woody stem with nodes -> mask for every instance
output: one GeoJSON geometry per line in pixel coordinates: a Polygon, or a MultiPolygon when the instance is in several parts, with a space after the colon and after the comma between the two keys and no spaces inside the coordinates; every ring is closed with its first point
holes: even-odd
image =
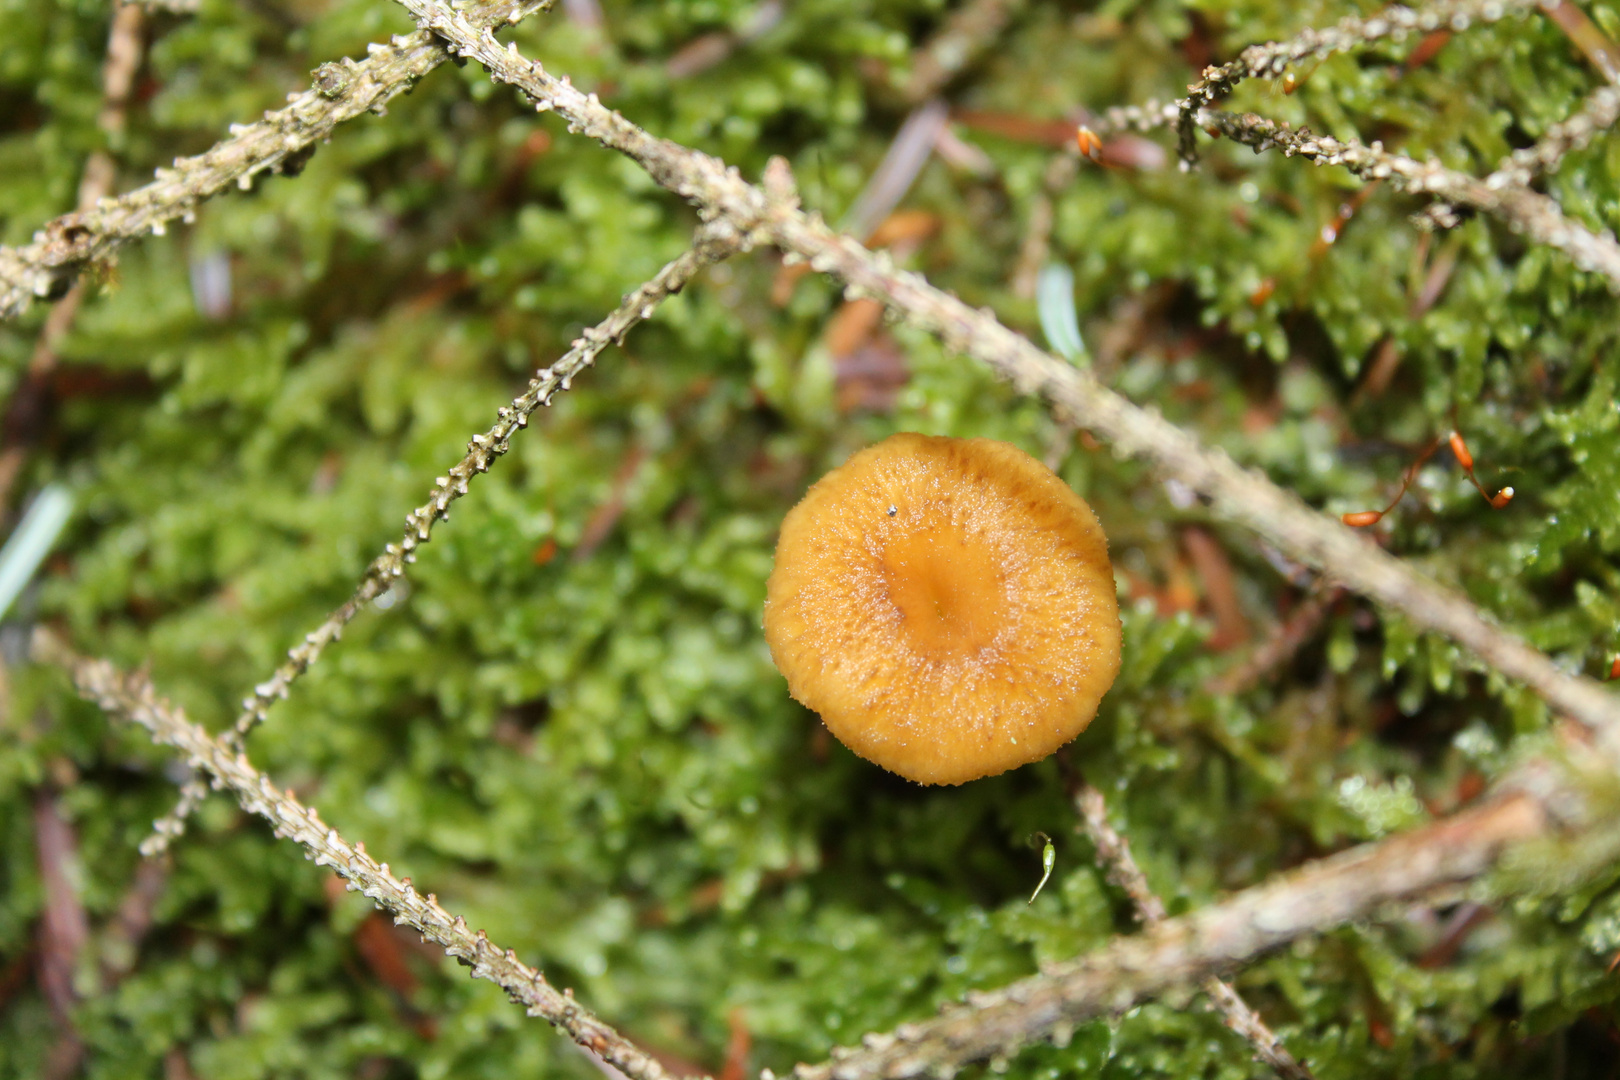
{"type": "Polygon", "coordinates": [[[1281,75],[1289,65],[1311,58],[1320,59],[1385,39],[1402,40],[1411,33],[1428,33],[1439,29],[1464,30],[1474,21],[1492,22],[1511,12],[1521,13],[1555,6],[1555,0],[1440,0],[1414,9],[1395,3],[1367,17],[1346,17],[1330,28],[1308,28],[1289,40],[1249,46],[1232,62],[1203,70],[1200,80],[1188,88],[1189,94],[1174,106],[1182,167],[1187,168],[1197,161],[1195,133],[1204,111],[1226,97],[1245,79],[1281,75]]]}
{"type": "Polygon", "coordinates": [[[287,790],[279,789],[223,738],[215,738],[158,695],[143,675],[122,673],[108,662],[79,657],[47,630],[36,630],[32,650],[34,659],[66,669],[81,694],[114,716],[143,726],[157,743],[177,749],[193,768],[207,774],[214,787],[231,792],[243,808],[269,822],[276,836],[296,841],[317,865],[330,867],[344,879],[348,890],[358,891],[394,916],[396,924],[408,925],[470,968],[472,976],[496,983],[532,1016],[542,1017],[633,1080],[672,1080],[661,1064],[548,981],[542,973],[490,942],[483,931],[470,931],[464,919],[446,912],[433,893],[419,894],[408,878],[398,878],[358,842],[352,844],[287,790]]]}
{"type": "MultiPolygon", "coordinates": [[[[1081,819],[1076,829],[1091,841],[1108,879],[1128,895],[1140,923],[1149,928],[1160,925],[1169,915],[1132,854],[1129,841],[1108,821],[1107,805],[1103,794],[1064,759],[1060,759],[1068,772],[1073,801],[1081,819]]],[[[1251,1044],[1258,1058],[1285,1080],[1314,1080],[1311,1071],[1288,1051],[1274,1031],[1228,982],[1211,973],[1197,983],[1228,1027],[1251,1044]]]]}
{"type": "Polygon", "coordinates": [[[1141,458],[1209,499],[1216,513],[1250,528],[1291,557],[1406,615],[1414,624],[1450,637],[1503,675],[1524,682],[1552,706],[1596,732],[1604,752],[1620,763],[1620,700],[1592,680],[1565,673],[1545,655],[1486,619],[1467,599],[1435,583],[1258,474],[1245,470],[1222,452],[1207,447],[1151,409],[1139,407],[1099,383],[1093,376],[1039,349],[982,310],[976,310],[828,227],[819,217],[800,210],[786,162],[774,161],[762,190],[717,159],[650,134],[579,89],[468,22],[463,14],[436,0],[401,0],[423,27],[444,37],[454,51],[482,63],[494,78],[523,90],[540,111],[556,111],[574,129],[632,158],[660,184],[696,205],[706,220],[725,219],[741,233],[763,239],[843,281],[851,294],[877,298],[901,319],[940,338],[948,347],[984,362],[1023,393],[1043,396],[1063,421],[1088,429],[1123,455],[1141,458]]]}
{"type": "MultiPolygon", "coordinates": [[[[1317,861],[1196,912],[1160,922],[1145,931],[996,990],[974,993],[936,1018],[864,1037],[861,1048],[839,1048],[828,1062],[795,1068],[798,1080],[904,1080],[926,1074],[945,1075],[970,1062],[1009,1055],[1035,1039],[1061,1037],[1081,1021],[1117,1013],[1179,985],[1194,983],[1298,938],[1372,914],[1391,901],[1420,897],[1438,888],[1476,880],[1519,846],[1561,830],[1582,836],[1613,835],[1613,821],[1591,811],[1584,775],[1570,762],[1541,759],[1524,762],[1483,805],[1426,827],[1317,861]]],[[[48,630],[34,633],[33,659],[67,669],[82,695],[113,715],[144,727],[157,743],[174,748],[284,838],[294,840],[318,865],[330,865],[348,884],[471,968],[473,976],[497,983],[531,1015],[543,1017],[634,1080],[671,1080],[659,1063],[507,950],[502,950],[445,908],[325,823],[290,792],[278,788],[239,752],[193,723],[156,693],[144,675],[121,673],[109,663],[77,656],[48,630]]],[[[1587,758],[1581,767],[1601,771],[1607,766],[1587,758]]]]}
{"type": "MultiPolygon", "coordinates": [[[[534,412],[550,405],[555,394],[570,389],[573,379],[590,367],[608,344],[621,344],[627,332],[650,317],[664,300],[682,290],[698,272],[745,248],[749,240],[722,221],[701,227],[693,247],[665,266],[657,275],[627,295],[616,310],[577,339],[567,353],[534,376],[523,393],[498,411],[497,420],[488,430],[471,438],[465,455],[437,479],[425,502],[407,516],[403,536],[372,561],[352,596],[291,650],[283,664],[242,703],[242,711],[225,738],[229,746],[240,751],[253,727],[265,720],[272,703],[287,696],[291,684],[314,664],[324,650],[362,609],[404,576],[406,566],[415,561],[417,548],[429,541],[436,522],[448,519],[449,506],[468,492],[470,483],[508,451],[511,439],[526,426],[534,412]]],[[[184,785],[179,803],[172,812],[154,824],[154,833],[142,845],[143,854],[158,854],[183,832],[185,819],[207,792],[198,779],[184,785]]]]}
{"type": "MultiPolygon", "coordinates": [[[[18,247],[0,246],[0,319],[16,318],[37,299],[56,297],[85,266],[113,257],[124,244],[150,234],[161,235],[173,220],[189,221],[203,202],[235,186],[246,190],[260,173],[294,169],[341,123],[371,113],[385,113],[387,104],[449,58],[433,35],[419,32],[368,45],[368,59],[324,64],[315,70],[312,88],[289,96],[289,104],[248,125],[231,125],[231,136],[198,156],[175,159],[172,168],[159,169],[153,182],[116,197],[98,198],[88,208],[53,219],[36,232],[32,243],[18,247]]],[[[491,0],[476,7],[468,16],[474,25],[487,28],[510,26],[553,0],[491,0]]]]}

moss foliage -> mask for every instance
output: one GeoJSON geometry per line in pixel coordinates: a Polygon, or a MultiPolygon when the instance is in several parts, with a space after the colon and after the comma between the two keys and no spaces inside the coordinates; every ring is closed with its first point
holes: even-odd
{"type": "MultiPolygon", "coordinates": [[[[778,521],[810,481],[859,447],[900,429],[1008,439],[1053,462],[1108,527],[1125,604],[1126,662],[1098,720],[1073,748],[1173,911],[1185,911],[1310,857],[1447,813],[1548,720],[1542,706],[1447,643],[1347,597],[1282,672],[1232,698],[1206,687],[1245,653],[1213,634],[1210,563],[1191,558],[1190,529],[1215,538],[1254,637],[1276,625],[1303,594],[1293,569],[1132,464],[1069,433],[972,363],[903,328],[879,328],[867,346],[909,374],[893,400],[868,393],[826,343],[839,291],[813,275],[773,301],[779,262],[762,251],[710,272],[559,398],[453,512],[386,610],[367,611],[251,741],[253,757],[334,823],[652,1048],[713,1071],[747,1031],[749,1067],[784,1067],[1133,929],[1127,903],[1094,866],[1052,761],[956,789],[919,789],[853,759],[789,698],[760,638],[760,608],[778,521]],[[1058,839],[1056,874],[1034,904],[1039,830],[1058,839]]],[[[332,607],[496,406],[689,240],[696,218],[622,159],[533,114],[474,67],[445,66],[387,111],[343,126],[302,171],[208,203],[193,225],[131,246],[107,268],[65,343],[55,411],[17,492],[67,482],[80,508],[25,606],[67,628],[83,648],[137,666],[210,728],[332,607]],[[193,282],[226,269],[229,308],[199,304],[193,282]]],[[[1384,505],[1411,458],[1453,425],[1466,433],[1486,483],[1518,489],[1507,510],[1490,510],[1442,449],[1378,533],[1387,545],[1574,669],[1600,675],[1620,640],[1620,323],[1603,283],[1481,217],[1431,237],[1408,220],[1422,202],[1296,161],[1206,142],[1202,169],[1086,167],[1054,196],[1052,259],[1073,269],[1082,326],[1104,378],[1332,513],[1384,505]],[[1315,242],[1351,197],[1361,201],[1330,247],[1315,242]]],[[[175,763],[71,696],[59,676],[12,665],[0,727],[0,1076],[37,1076],[59,1034],[34,977],[43,891],[34,840],[36,799],[52,791],[79,844],[72,870],[94,933],[79,963],[88,1077],[594,1076],[573,1047],[444,960],[422,954],[221,796],[208,800],[184,840],[128,977],[102,977],[141,838],[174,798],[175,763]]],[[[1322,1078],[1607,1075],[1613,1059],[1620,890],[1560,878],[1551,859],[1532,898],[1493,902],[1459,934],[1457,898],[1306,942],[1241,973],[1237,983],[1322,1078]]],[[[851,205],[906,113],[889,89],[948,12],[941,0],[799,0],[701,74],[672,78],[668,59],[704,35],[737,35],[760,11],[746,0],[607,1],[600,31],[556,11],[516,28],[519,45],[658,133],[720,155],[756,177],[771,153],[793,161],[806,202],[836,221],[851,205]]],[[[929,162],[903,205],[938,222],[907,264],[1037,336],[1035,303],[1012,292],[1012,271],[1053,153],[995,117],[1042,121],[1181,91],[1199,63],[1355,10],[1340,2],[1113,0],[1028,6],[948,91],[991,174],[929,162]]],[[[1536,16],[1468,30],[1409,67],[1416,39],[1302,65],[1298,92],[1253,82],[1231,104],[1482,173],[1572,111],[1600,77],[1552,21],[1536,16]]],[[[310,68],[410,27],[384,0],[205,0],[195,18],[156,13],[121,158],[126,186],[308,85],[310,68]]],[[[0,21],[0,239],[14,244],[70,205],[97,127],[105,0],[2,0],[0,21]]],[[[1169,999],[1016,1057],[1018,1078],[1257,1075],[1247,1048],[1193,999],[1169,999]]],[[[1599,138],[1545,185],[1590,226],[1618,224],[1620,144],[1599,138]]],[[[44,305],[0,330],[0,392],[16,385],[44,316],[44,305]]],[[[1620,4],[1589,3],[1598,26],[1620,34],[1620,4]]]]}

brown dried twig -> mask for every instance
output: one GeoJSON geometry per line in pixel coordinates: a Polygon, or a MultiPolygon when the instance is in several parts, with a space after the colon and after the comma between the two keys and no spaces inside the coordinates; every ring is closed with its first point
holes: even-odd
{"type": "Polygon", "coordinates": [[[1195,130],[1202,123],[1201,114],[1229,94],[1245,79],[1281,75],[1289,65],[1310,58],[1321,58],[1389,38],[1399,41],[1412,33],[1426,33],[1443,28],[1462,31],[1475,21],[1492,22],[1508,14],[1552,6],[1549,0],[1436,0],[1413,9],[1394,3],[1367,17],[1346,17],[1330,28],[1308,28],[1287,41],[1252,45],[1227,64],[1204,69],[1198,82],[1189,87],[1188,95],[1177,103],[1178,148],[1184,169],[1197,160],[1195,130]]]}
{"type": "Polygon", "coordinates": [[[717,159],[654,136],[521,55],[437,0],[401,0],[423,26],[444,36],[460,54],[479,60],[497,79],[522,89],[540,111],[557,111],[576,130],[635,159],[657,182],[696,204],[706,217],[726,219],[743,234],[755,234],[843,281],[851,292],[882,301],[899,317],[941,339],[949,347],[984,362],[1024,393],[1041,395],[1052,404],[1060,420],[1081,426],[1113,444],[1117,453],[1140,458],[1209,498],[1216,513],[1260,533],[1288,555],[1399,611],[1417,625],[1452,638],[1503,675],[1523,682],[1557,709],[1602,734],[1604,749],[1620,761],[1620,701],[1593,680],[1565,673],[1545,655],[1487,620],[1466,598],[1427,579],[1263,477],[1246,470],[1154,412],[1135,405],[1098,383],[1093,376],[1039,349],[994,318],[929,285],[920,275],[895,270],[890,262],[799,209],[787,165],[778,158],[767,175],[765,190],[751,185],[717,159]]]}
{"type": "MultiPolygon", "coordinates": [[[[256,174],[297,167],[340,123],[371,112],[384,113],[386,104],[448,58],[444,49],[432,34],[419,32],[368,46],[369,58],[358,63],[347,58],[315,69],[313,88],[290,97],[289,105],[249,125],[232,125],[231,136],[197,157],[176,159],[173,169],[158,169],[154,183],[47,222],[24,247],[0,247],[0,319],[17,317],[37,299],[54,296],[87,264],[110,257],[124,244],[145,234],[162,234],[170,221],[191,218],[200,204],[234,184],[246,190],[256,174]]],[[[551,0],[493,0],[470,8],[467,17],[473,26],[492,28],[512,24],[548,4],[551,0]]]]}
{"type": "MultiPolygon", "coordinates": [[[[51,376],[57,366],[59,345],[71,328],[84,297],[84,284],[76,282],[45,320],[24,375],[4,408],[0,426],[0,520],[4,519],[12,487],[21,472],[34,443],[41,437],[49,405],[51,376]]],[[[113,149],[120,147],[126,128],[131,91],[144,54],[143,37],[145,14],[140,6],[126,3],[113,13],[102,77],[103,97],[97,124],[113,149]]],[[[112,192],[116,177],[116,164],[108,148],[98,148],[89,155],[82,173],[76,208],[83,213],[112,192]]]]}
{"type": "Polygon", "coordinates": [[[269,821],[276,836],[295,840],[318,865],[330,866],[345,879],[348,889],[359,892],[471,968],[472,976],[496,983],[531,1015],[544,1018],[633,1080],[672,1080],[661,1064],[574,1000],[570,991],[554,989],[541,972],[519,961],[513,950],[501,950],[480,931],[470,931],[465,920],[446,911],[432,894],[419,894],[408,879],[398,878],[365,851],[363,843],[351,844],[288,791],[277,788],[240,753],[188,720],[182,711],[158,696],[145,676],[123,673],[106,662],[76,655],[49,632],[39,628],[33,640],[33,658],[68,670],[81,694],[115,716],[141,725],[157,743],[180,750],[193,768],[207,772],[215,786],[232,792],[244,809],[269,821]]]}
{"type": "Polygon", "coordinates": [[[1346,851],[1242,892],[1202,910],[1159,923],[1138,935],[1118,939],[1094,952],[993,991],[969,993],[965,1004],[947,1008],[937,1019],[903,1025],[888,1034],[866,1036],[861,1047],[835,1051],[830,1062],[795,1069],[796,1080],[894,1080],[949,1072],[966,1063],[1005,1056],[1036,1039],[1062,1035],[1086,1020],[1122,1012],[1173,987],[1191,984],[1294,940],[1368,915],[1390,902],[1422,896],[1440,887],[1473,880],[1488,871],[1512,846],[1544,834],[1553,818],[1546,803],[1557,797],[1550,790],[1539,795],[1512,794],[1415,832],[1346,851]]]}
{"type": "Polygon", "coordinates": [[[1213,678],[1207,684],[1208,691],[1218,696],[1230,696],[1246,692],[1275,670],[1290,661],[1321,625],[1330,610],[1343,593],[1342,587],[1321,581],[1299,604],[1242,662],[1213,678]]]}
{"type": "MultiPolygon", "coordinates": [[[[1108,822],[1106,802],[1101,792],[1076,772],[1072,774],[1074,802],[1081,816],[1078,828],[1091,840],[1110,881],[1129,895],[1139,920],[1150,929],[1164,922],[1168,916],[1163,904],[1151,887],[1131,852],[1129,842],[1108,822]]],[[[1286,1080],[1313,1080],[1313,1074],[1284,1047],[1278,1037],[1231,985],[1212,973],[1198,982],[1228,1027],[1251,1044],[1259,1058],[1286,1080]]]]}
{"type": "MultiPolygon", "coordinates": [[[[290,685],[303,674],[361,610],[404,575],[406,565],[416,560],[415,550],[430,539],[434,524],[448,518],[448,507],[469,491],[469,483],[508,451],[511,438],[528,424],[531,415],[573,384],[572,380],[589,367],[609,344],[620,343],[630,330],[649,317],[666,298],[679,292],[699,271],[743,249],[748,239],[722,223],[703,227],[693,247],[668,264],[650,280],[627,295],[617,309],[597,325],[585,331],[558,361],[534,375],[524,392],[498,411],[496,423],[470,440],[466,454],[437,479],[425,502],[406,517],[405,530],[399,543],[392,543],[370,564],[352,596],[291,650],[282,664],[243,701],[242,710],[225,739],[233,749],[241,749],[248,733],[266,718],[271,704],[287,696],[290,685]]],[[[207,791],[198,779],[186,782],[176,809],[154,824],[154,832],[142,845],[143,854],[158,854],[183,833],[185,819],[207,791]]]]}
{"type": "Polygon", "coordinates": [[[1587,98],[1580,110],[1568,119],[1554,125],[1532,146],[1515,151],[1496,168],[1484,181],[1487,187],[1503,187],[1509,185],[1527,185],[1538,177],[1554,172],[1568,153],[1584,148],[1598,135],[1612,128],[1620,117],[1620,84],[1610,83],[1600,87],[1587,98]]]}
{"type": "Polygon", "coordinates": [[[84,1047],[73,1019],[79,999],[76,977],[82,956],[91,936],[83,899],[77,837],[71,825],[62,817],[57,795],[47,788],[36,793],[34,808],[35,847],[44,900],[38,928],[37,979],[59,1036],[49,1054],[45,1072],[50,1080],[59,1080],[75,1073],[83,1057],[84,1047]]]}
{"type": "Polygon", "coordinates": [[[1448,168],[1435,161],[1422,162],[1384,149],[1377,141],[1370,146],[1354,141],[1342,141],[1255,115],[1205,111],[1200,120],[1223,135],[1250,146],[1258,153],[1273,148],[1322,166],[1342,166],[1363,179],[1388,181],[1392,186],[1417,194],[1429,194],[1451,203],[1491,213],[1533,241],[1565,252],[1580,269],[1604,274],[1614,291],[1620,291],[1620,245],[1606,229],[1601,235],[1566,217],[1553,199],[1517,185],[1492,186],[1489,182],[1448,168]]]}
{"type": "Polygon", "coordinates": [[[913,53],[910,73],[896,88],[905,102],[918,104],[934,96],[951,80],[991,46],[1009,21],[1023,5],[1026,0],[968,0],[952,12],[938,32],[913,53]]]}

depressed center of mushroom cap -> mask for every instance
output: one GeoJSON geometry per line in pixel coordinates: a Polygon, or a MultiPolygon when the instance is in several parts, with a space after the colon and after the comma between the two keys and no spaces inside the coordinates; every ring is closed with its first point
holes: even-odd
{"type": "Polygon", "coordinates": [[[1088,506],[1044,466],[1008,443],[901,434],[860,452],[816,483],[784,520],[765,610],[766,641],[795,698],[820,714],[830,731],[858,755],[922,783],[960,783],[1044,757],[1085,727],[1118,670],[1120,625],[1105,537],[1088,506]]]}
{"type": "Polygon", "coordinates": [[[993,646],[1008,624],[1006,589],[995,561],[993,547],[981,537],[970,537],[960,523],[950,520],[942,508],[932,506],[895,515],[878,558],[889,601],[912,650],[921,658],[961,661],[993,646]]]}

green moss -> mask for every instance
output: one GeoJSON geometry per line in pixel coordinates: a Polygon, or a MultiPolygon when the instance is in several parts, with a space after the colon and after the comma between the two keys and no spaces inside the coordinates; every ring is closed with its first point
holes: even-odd
{"type": "MultiPolygon", "coordinates": [[[[1257,542],[1172,499],[1146,469],[1079,442],[982,370],[906,329],[887,330],[910,375],[891,408],[845,411],[823,333],[840,293],[813,277],[775,304],[776,259],[761,251],[710,272],[561,396],[455,510],[385,610],[365,612],[252,740],[253,757],[342,828],[648,1045],[717,1071],[734,1022],[753,1035],[753,1066],[784,1067],[1133,929],[1126,901],[1091,863],[1053,762],[952,790],[918,789],[853,759],[788,697],[761,641],[758,616],[777,523],[811,480],[862,445],[901,429],[1006,438],[1049,460],[1103,517],[1125,593],[1126,662],[1099,719],[1074,747],[1172,912],[1189,910],[1312,856],[1443,814],[1547,722],[1540,704],[1452,646],[1347,598],[1283,671],[1233,700],[1206,688],[1241,652],[1216,650],[1206,604],[1176,612],[1177,583],[1205,592],[1182,546],[1190,525],[1217,536],[1256,635],[1301,596],[1257,542]],[[1054,879],[1033,906],[1036,830],[1058,839],[1054,879]]],[[[34,600],[86,649],[150,669],[157,685],[212,728],[333,605],[495,408],[690,239],[695,217],[620,158],[530,113],[473,66],[436,71],[387,113],[346,124],[295,179],[269,179],[203,206],[194,226],[128,247],[63,344],[63,398],[21,489],[66,480],[82,506],[34,600]],[[206,257],[230,263],[229,317],[199,314],[189,278],[206,257]]],[[[1613,301],[1601,282],[1481,217],[1432,238],[1408,221],[1422,201],[1285,158],[1206,141],[1199,171],[1083,168],[1053,199],[1052,257],[1074,269],[1081,325],[1104,378],[1331,513],[1383,506],[1423,445],[1454,426],[1466,433],[1486,485],[1517,488],[1509,508],[1491,511],[1442,451],[1387,523],[1388,545],[1575,670],[1601,674],[1620,640],[1620,437],[1613,301]],[[1399,362],[1381,394],[1364,387],[1386,341],[1399,362]],[[1331,248],[1312,244],[1350,199],[1360,203],[1331,248]]],[[[380,979],[355,936],[368,909],[216,795],[191,826],[131,975],[79,1006],[89,1076],[275,1076],[593,1076],[576,1051],[452,965],[400,949],[413,986],[380,979]]],[[[1427,964],[1450,908],[1332,934],[1254,965],[1238,984],[1319,1076],[1507,1076],[1558,1068],[1596,1075],[1612,1058],[1620,916],[1609,847],[1529,852],[1503,881],[1529,900],[1495,905],[1450,960],[1427,964]]],[[[703,74],[671,79],[667,59],[701,35],[749,28],[755,4],[608,4],[602,32],[548,13],[514,30],[519,45],[652,129],[758,173],[771,153],[790,157],[807,204],[839,220],[904,117],[885,85],[948,12],[938,2],[799,2],[703,74]]],[[[0,1075],[37,1076],[56,1031],[29,971],[43,898],[32,833],[35,794],[55,776],[80,846],[84,902],[99,933],[130,888],[138,841],[174,798],[169,757],[72,698],[58,677],[12,667],[0,732],[0,973],[0,1075]]],[[[1231,104],[1481,172],[1573,110],[1598,77],[1551,22],[1537,16],[1457,33],[1426,66],[1401,69],[1413,41],[1303,65],[1298,94],[1256,81],[1231,104]]],[[[1347,4],[1154,0],[1089,10],[1030,4],[948,93],[960,109],[1046,119],[1180,92],[1199,46],[1216,56],[1346,14],[1347,4]]],[[[194,19],[158,13],[122,159],[127,185],[279,102],[318,65],[409,27],[398,8],[370,1],[248,5],[208,2],[194,19]]],[[[12,0],[0,10],[0,239],[15,243],[71,204],[84,157],[96,145],[105,4],[12,0]]],[[[1035,309],[1009,285],[1051,150],[959,124],[997,167],[987,180],[931,160],[905,203],[940,219],[909,265],[1035,335],[1035,309]]],[[[1014,1077],[1253,1076],[1249,1050],[1213,1016],[1178,997],[1014,1058],[1014,1077]]],[[[1601,138],[1546,181],[1546,190],[1593,228],[1617,226],[1620,156],[1601,138]]],[[[0,326],[0,392],[15,386],[43,316],[0,326]]],[[[1620,34],[1620,6],[1592,3],[1593,19],[1620,34]]]]}

